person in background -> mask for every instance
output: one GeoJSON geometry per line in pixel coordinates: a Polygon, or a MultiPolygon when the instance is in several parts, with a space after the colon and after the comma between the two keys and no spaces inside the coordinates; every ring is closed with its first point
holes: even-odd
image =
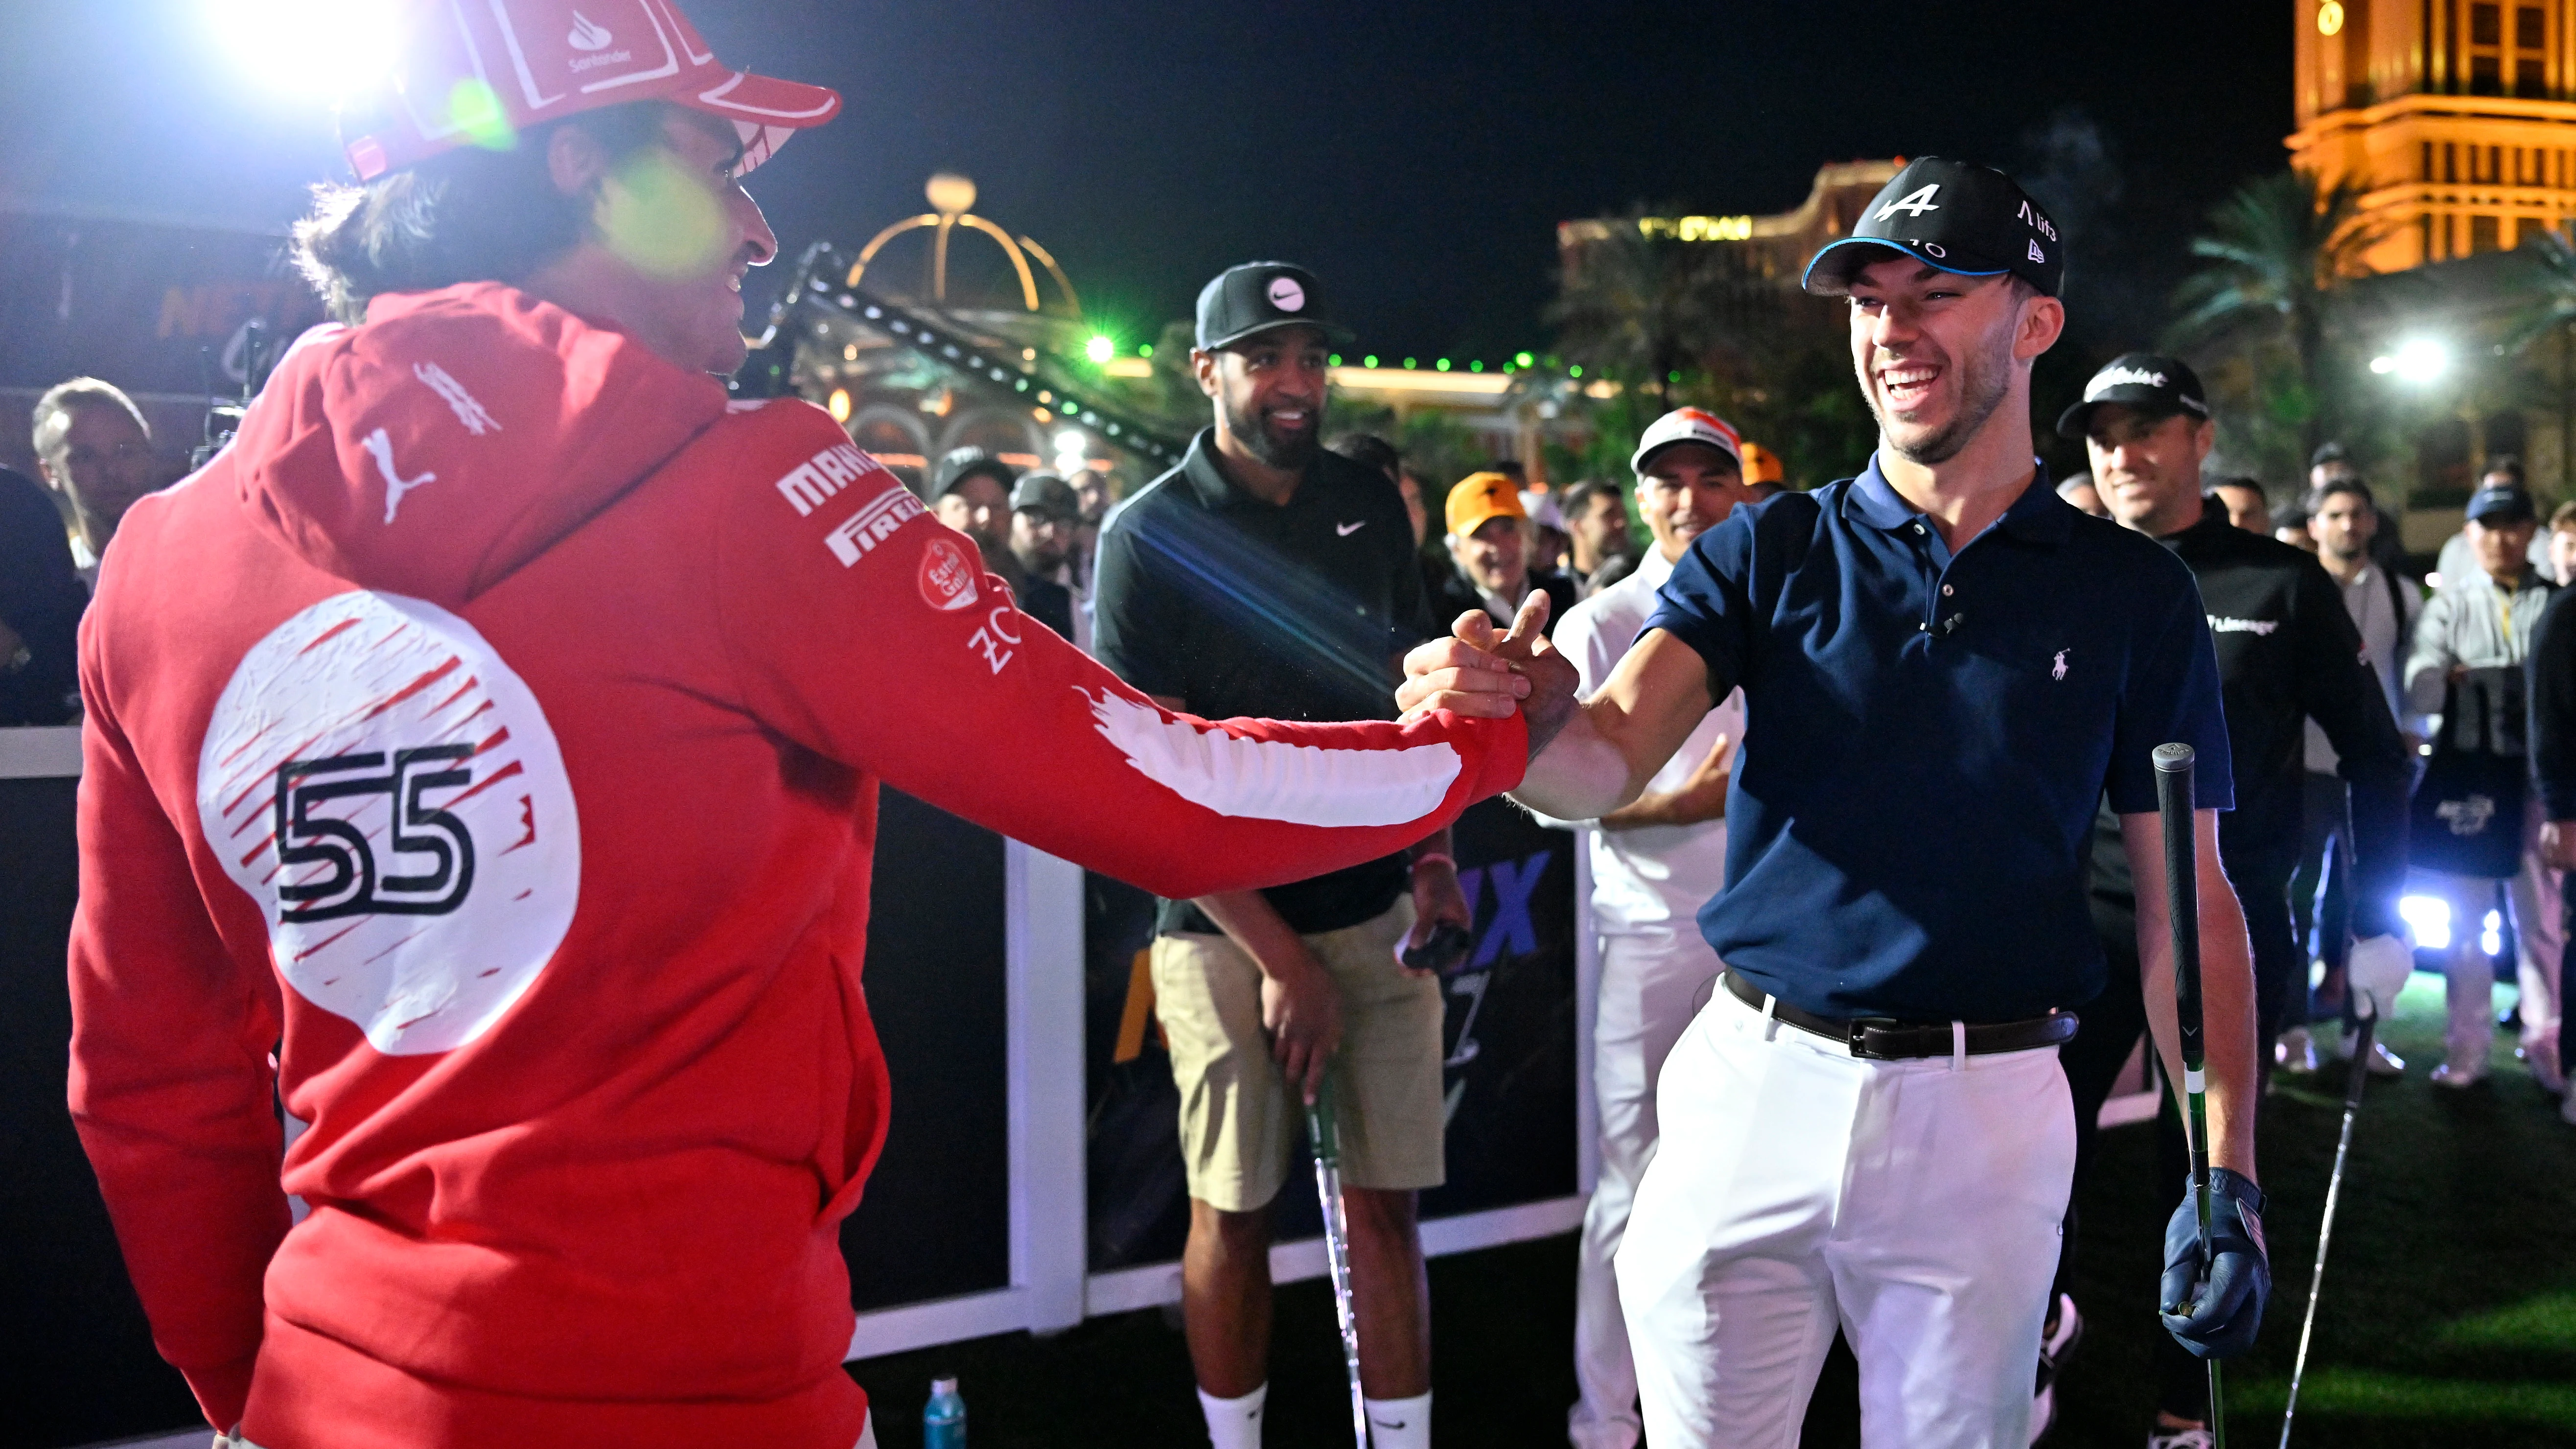
{"type": "Polygon", "coordinates": [[[2292,500],[2273,508],[2269,520],[2270,534],[2277,540],[2310,553],[2317,552],[2317,546],[2308,529],[2309,515],[2307,504],[2299,500],[2292,500]]]}
{"type": "MultiPolygon", "coordinates": [[[[2560,921],[2567,940],[2562,943],[2552,1001],[2559,1014],[2555,1057],[2526,1048],[2525,1056],[2536,1078],[2558,1090],[2560,1120],[2576,1126],[2576,1091],[2569,1090],[2570,1072],[2576,1069],[2576,1034],[2565,1030],[2564,1015],[2572,989],[2576,989],[2576,931],[2567,929],[2576,913],[2576,603],[2576,589],[2561,588],[2543,612],[2534,632],[2529,661],[2531,752],[2543,819],[2536,844],[2541,865],[2560,872],[2560,921]]],[[[2552,516],[2552,544],[2558,544],[2561,521],[2576,521],[2576,504],[2562,505],[2552,516]]]]}
{"type": "Polygon", "coordinates": [[[1571,546],[1571,539],[1556,499],[1552,494],[1523,488],[1520,493],[1521,502],[1531,524],[1530,567],[1534,572],[1565,574],[1571,546]]]}
{"type": "MultiPolygon", "coordinates": [[[[2445,540],[2438,553],[2431,583],[2437,590],[2482,569],[2465,526],[2445,540]]],[[[2498,488],[2521,490],[2528,496],[2524,467],[2516,457],[2503,454],[2491,461],[2480,477],[2478,492],[2498,488]]],[[[2530,541],[2528,564],[2545,577],[2551,577],[2548,539],[2536,528],[2530,541]]]]}
{"type": "MultiPolygon", "coordinates": [[[[2304,1019],[2307,953],[2299,948],[2288,889],[2302,843],[2304,730],[2313,722],[2335,743],[2354,834],[2353,930],[2374,965],[2407,957],[2396,909],[2405,876],[2409,770],[2404,746],[2379,684],[2361,662],[2362,640],[2331,579],[2313,557],[2276,541],[2231,519],[2223,490],[2204,493],[2200,483],[2216,426],[2198,376],[2178,358],[2133,352],[2105,366],[2058,421],[2060,436],[2084,440],[2099,490],[2120,526],[2153,539],[2189,567],[2216,656],[2236,806],[2217,822],[2224,873],[2240,904],[2252,953],[2262,1072],[2286,1019],[2304,1019]]],[[[2085,1182],[2100,1105],[2150,1019],[2138,972],[2115,964],[2104,992],[2080,1008],[2084,1028],[2061,1056],[2075,1099],[2080,1182],[2085,1182]]],[[[2107,812],[2098,817],[2093,864],[2094,919],[2103,949],[2118,963],[2138,939],[2140,869],[2107,812]]],[[[2161,1449],[2187,1449],[2207,1428],[2206,1373],[2179,1348],[2157,1346],[2157,1416],[2148,1443],[2161,1449]]],[[[2181,1118],[2169,1101],[2159,1132],[2159,1178],[2182,1178],[2186,1160],[2181,1118]]],[[[2071,1218],[2053,1304],[2061,1332],[2074,1324],[2071,1265],[2077,1225],[2071,1218]]]]}
{"type": "Polygon", "coordinates": [[[2095,517],[2106,518],[2111,517],[2095,487],[2091,472],[2076,472],[2057,484],[2056,491],[2060,499],[2081,511],[2095,517]]]}
{"type": "Polygon", "coordinates": [[[1091,630],[1086,599],[1078,601],[1071,588],[1073,573],[1069,555],[1080,519],[1080,502],[1070,484],[1052,472],[1034,470],[1020,476],[1011,489],[1008,549],[1021,574],[1017,597],[1022,610],[1089,653],[1091,630]]]}
{"type": "Polygon", "coordinates": [[[144,416],[124,391],[93,377],[77,377],[54,386],[41,396],[32,412],[32,444],[44,482],[66,502],[71,518],[71,545],[78,576],[94,593],[101,560],[128,508],[159,484],[161,472],[144,416]]]}
{"type": "Polygon", "coordinates": [[[985,566],[1005,578],[1017,594],[1022,574],[1009,548],[1011,508],[1010,495],[1018,470],[980,447],[960,447],[941,457],[933,471],[930,494],[933,514],[942,523],[975,541],[985,566]]]}
{"type": "Polygon", "coordinates": [[[1552,604],[1545,628],[1551,632],[1578,599],[1574,583],[1560,573],[1542,572],[1531,565],[1535,529],[1510,478],[1492,470],[1471,475],[1453,487],[1445,503],[1446,543],[1453,565],[1433,601],[1435,618],[1451,620],[1468,611],[1483,610],[1507,625],[1533,590],[1545,590],[1552,604]]]}
{"type": "Polygon", "coordinates": [[[1570,539],[1569,576],[1583,593],[1595,592],[1594,580],[1613,558],[1635,559],[1637,547],[1622,489],[1602,478],[1581,479],[1563,491],[1559,506],[1570,539]]]}
{"type": "MultiPolygon", "coordinates": [[[[1179,1135],[1191,1207],[1182,1265],[1183,1322],[1201,1406],[1214,1449],[1259,1449],[1271,1335],[1271,1204],[1285,1184],[1303,1103],[1315,1102],[1329,1062],[1348,1216],[1361,1375],[1372,1440],[1384,1449],[1427,1449],[1431,1441],[1430,1312],[1416,1194],[1445,1180],[1442,984],[1401,962],[1440,925],[1473,926],[1445,827],[1396,853],[1324,875],[1161,904],[1148,965],[1179,1095],[1179,1135]]],[[[1317,280],[1302,268],[1269,261],[1228,268],[1199,294],[1191,368],[1214,413],[1181,462],[1126,503],[1103,531],[1097,599],[1098,658],[1154,700],[1187,703],[1211,716],[1353,719],[1388,716],[1397,656],[1432,627],[1398,495],[1383,469],[1322,448],[1329,349],[1350,335],[1328,317],[1317,280]]]]}
{"type": "Polygon", "coordinates": [[[2407,703],[2414,712],[2444,717],[2416,802],[2415,856],[2450,907],[2446,1060],[2432,1074],[2437,1085],[2463,1088],[2483,1078],[2494,1033],[2493,972],[2482,943],[2482,922],[2497,905],[2497,882],[2506,882],[2502,909],[2513,928],[2526,995],[2524,1045],[2532,1048],[2553,1025],[2554,986],[2563,938],[2559,883],[2537,849],[2543,802],[2525,799],[2528,771],[2526,663],[2534,630],[2554,588],[2530,561],[2537,520],[2529,495],[2508,477],[2473,494],[2464,530],[2473,563],[2456,581],[2447,577],[2419,617],[2405,672],[2407,703]]]}
{"type": "MultiPolygon", "coordinates": [[[[1743,735],[1743,694],[1738,689],[1699,722],[1631,804],[1590,821],[1565,823],[1581,828],[1591,869],[1592,922],[1599,939],[1599,977],[1593,1014],[1591,1071],[1599,1130],[1600,1168],[1586,1209],[1579,1251],[1574,1345],[1579,1399],[1568,1414],[1568,1437],[1575,1449],[1633,1449],[1641,1436],[1637,1382],[1613,1269],[1637,1186],[1658,1145],[1655,1092],[1664,1062],[1723,964],[1696,927],[1696,913],[1724,887],[1727,836],[1724,818],[1735,744],[1743,735]]],[[[1595,694],[1639,638],[1658,603],[1658,589],[1693,542],[1755,496],[1742,477],[1735,432],[1713,415],[1692,407],[1667,414],[1645,430],[1633,461],[1637,503],[1654,541],[1626,578],[1586,597],[1557,625],[1553,641],[1576,664],[1582,696],[1595,694]]]]}
{"type": "Polygon", "coordinates": [[[2274,532],[2268,496],[2259,480],[2241,476],[2219,479],[2206,490],[2219,499],[2226,508],[2230,525],[2263,536],[2271,536],[2274,532]]]}
{"type": "Polygon", "coordinates": [[[2551,515],[2546,536],[2548,555],[2547,574],[2562,588],[2576,582],[2576,500],[2558,505],[2551,515]]]}
{"type": "Polygon", "coordinates": [[[76,570],[60,513],[41,485],[14,470],[0,468],[0,726],[61,725],[78,719],[77,629],[90,595],[76,570]]]}
{"type": "MultiPolygon", "coordinates": [[[[2346,1004],[2345,965],[2351,939],[2349,901],[2353,863],[2350,820],[2338,758],[2321,728],[2312,720],[2306,725],[2303,830],[2299,868],[2290,881],[2294,923],[2308,953],[2324,967],[2324,980],[2309,994],[2293,989],[2289,1025],[2279,1041],[2276,1060],[2293,1075],[2316,1070],[2317,1056],[2310,1024],[2346,1017],[2334,1049],[2349,1061],[2357,1042],[2346,1004]]],[[[2370,547],[2380,516],[2368,488],[2356,473],[2343,470],[2318,489],[2307,501],[2306,529],[2320,563],[2336,584],[2362,642],[2362,652],[2397,722],[2410,764],[2422,746],[2425,721],[2405,707],[2402,686],[2405,660],[2424,601],[2417,584],[2372,562],[2370,547]]],[[[2404,1062],[2376,1037],[2368,1070],[2383,1077],[2401,1075],[2404,1062]]]]}

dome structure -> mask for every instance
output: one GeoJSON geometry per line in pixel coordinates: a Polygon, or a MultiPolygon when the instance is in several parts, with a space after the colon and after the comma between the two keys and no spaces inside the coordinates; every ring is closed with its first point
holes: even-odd
{"type": "MultiPolygon", "coordinates": [[[[1072,284],[1050,254],[1030,237],[1018,235],[970,211],[978,195],[974,181],[955,172],[934,173],[924,190],[933,211],[899,220],[880,231],[860,251],[845,284],[857,288],[889,243],[901,235],[927,229],[931,234],[923,287],[914,295],[945,310],[959,305],[950,295],[949,254],[952,237],[961,229],[986,235],[999,247],[1011,266],[1022,308],[1029,313],[1042,312],[1042,300],[1033,259],[1060,292],[1063,309],[1078,320],[1082,310],[1072,284]]],[[[879,287],[886,285],[881,266],[879,287]]]]}

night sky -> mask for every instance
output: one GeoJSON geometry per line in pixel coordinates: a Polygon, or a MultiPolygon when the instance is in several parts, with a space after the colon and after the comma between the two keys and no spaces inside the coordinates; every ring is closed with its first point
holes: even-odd
{"type": "MultiPolygon", "coordinates": [[[[2070,219],[2076,307],[2113,280],[2090,321],[2147,329],[2199,217],[2237,181],[2284,165],[2292,39],[2290,6],[2187,0],[2151,9],[2038,2],[1990,9],[1823,0],[1683,6],[883,3],[879,0],[688,0],[685,7],[728,63],[831,85],[848,99],[836,123],[800,137],[752,181],[788,253],[819,236],[855,246],[885,222],[922,209],[921,184],[937,168],[967,172],[982,189],[977,211],[1050,247],[1082,291],[1088,311],[1127,341],[1148,340],[1224,264],[1274,256],[1314,266],[1369,351],[1495,358],[1543,344],[1557,221],[1641,204],[1700,213],[1773,212],[1797,205],[1822,161],[1897,154],[1956,154],[2028,172],[2055,162],[2070,219]]],[[[313,102],[258,92],[229,63],[198,0],[0,0],[0,199],[279,227],[299,211],[302,185],[337,171],[330,118],[313,102]]]]}

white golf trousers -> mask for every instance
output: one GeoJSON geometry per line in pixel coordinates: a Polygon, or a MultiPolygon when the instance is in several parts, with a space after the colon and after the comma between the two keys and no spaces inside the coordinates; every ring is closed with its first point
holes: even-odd
{"type": "Polygon", "coordinates": [[[1665,1065],[1657,1098],[1662,1140],[1639,1188],[1616,1270],[1642,1394],[1645,1434],[1658,1449],[1793,1449],[1823,1359],[1839,1324],[1859,1360],[1863,1449],[2023,1449],[2048,1291],[2057,1261],[2075,1151],[2071,1101],[2054,1049],[1888,1062],[1858,1059],[1829,1041],[1768,1020],[1721,988],[1685,1031],[1665,1065]]]}
{"type": "Polygon", "coordinates": [[[1675,929],[1603,937],[1595,1024],[1593,1077],[1599,1127],[1600,1170],[1585,1213],[1579,1249],[1574,1333],[1575,1369],[1580,1398],[1569,1414],[1569,1441],[1577,1449],[1633,1449],[1640,1437],[1637,1385],[1613,1264],[1628,1224],[1636,1188],[1657,1147],[1656,1086],[1665,1060],[1722,968],[1719,958],[1687,920],[1675,929]]]}

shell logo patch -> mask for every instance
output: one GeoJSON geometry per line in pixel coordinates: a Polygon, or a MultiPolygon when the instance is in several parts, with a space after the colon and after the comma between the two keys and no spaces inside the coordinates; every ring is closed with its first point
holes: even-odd
{"type": "Polygon", "coordinates": [[[228,874],[260,906],[278,973],[306,1002],[357,1024],[377,1050],[393,1056],[441,1053],[477,1040],[531,987],[562,941],[574,913],[580,878],[579,820],[557,742],[532,692],[470,623],[432,604],[399,595],[354,591],[319,601],[281,624],[245,654],[216,704],[199,760],[198,805],[201,827],[228,874]]]}

